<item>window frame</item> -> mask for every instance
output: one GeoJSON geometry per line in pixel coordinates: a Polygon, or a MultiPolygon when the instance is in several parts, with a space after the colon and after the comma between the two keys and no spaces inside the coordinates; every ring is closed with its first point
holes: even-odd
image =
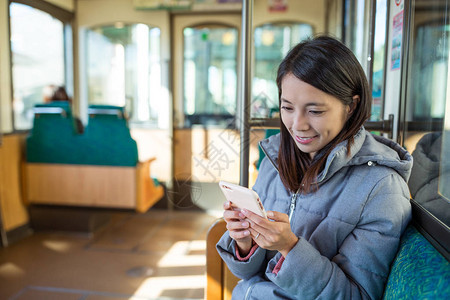
{"type": "Polygon", "coordinates": [[[13,60],[13,57],[11,41],[11,21],[10,8],[11,4],[22,4],[41,11],[50,15],[63,23],[64,61],[64,78],[66,89],[70,95],[74,94],[74,47],[73,36],[74,20],[75,14],[67,10],[45,1],[41,0],[10,0],[8,7],[9,41],[10,39],[9,50],[10,63],[9,70],[11,97],[11,111],[10,111],[12,123],[12,129],[13,133],[27,132],[33,128],[25,129],[16,129],[15,118],[13,106],[14,94],[13,60]]]}
{"type": "MultiPolygon", "coordinates": [[[[161,49],[163,31],[160,26],[146,22],[142,22],[138,21],[134,22],[111,21],[107,22],[93,24],[83,30],[83,43],[84,58],[81,63],[81,67],[85,76],[82,86],[85,91],[84,102],[87,106],[99,103],[89,103],[89,69],[87,65],[89,58],[89,47],[87,39],[90,31],[95,31],[95,29],[106,27],[114,27],[118,23],[123,26],[133,26],[141,24],[147,26],[150,30],[157,29],[160,31],[159,42],[159,59],[161,83],[161,88],[163,88],[163,74],[164,62],[162,54],[162,47],[161,49]]],[[[158,119],[148,119],[143,121],[135,120],[129,117],[135,114],[135,109],[133,101],[128,105],[126,98],[124,106],[128,116],[128,124],[130,128],[158,129],[162,129],[159,124],[158,119]]],[[[150,94],[148,98],[149,103],[153,100],[150,94]]],[[[108,106],[112,104],[104,104],[108,106]]]]}
{"type": "Polygon", "coordinates": [[[200,126],[204,128],[220,128],[235,129],[236,127],[235,120],[238,113],[238,107],[239,99],[238,101],[239,77],[239,59],[240,33],[241,29],[230,24],[222,22],[201,22],[197,23],[194,23],[184,27],[182,31],[182,71],[182,105],[181,109],[183,117],[183,121],[180,128],[190,129],[196,126],[200,126]],[[237,89],[236,91],[235,108],[236,110],[234,115],[228,115],[225,113],[219,114],[199,113],[195,113],[191,115],[187,114],[186,109],[185,95],[184,92],[186,78],[185,77],[185,59],[184,54],[185,46],[184,29],[189,28],[198,29],[202,27],[210,29],[231,29],[236,30],[236,38],[237,36],[236,45],[236,85],[237,89]],[[216,120],[218,124],[204,124],[210,120],[216,120]],[[187,120],[199,120],[193,124],[187,125],[187,120]]]}
{"type": "MultiPolygon", "coordinates": [[[[419,25],[423,25],[423,23],[414,24],[414,20],[415,16],[418,11],[426,11],[415,5],[417,1],[405,1],[404,5],[403,28],[401,62],[401,74],[402,80],[400,93],[399,120],[398,136],[397,141],[400,145],[404,146],[407,139],[407,133],[410,129],[409,123],[415,123],[408,121],[407,105],[411,105],[409,100],[410,89],[410,85],[415,83],[411,79],[410,73],[411,63],[415,49],[415,39],[419,25]]],[[[450,254],[449,250],[450,246],[450,230],[449,226],[413,198],[410,201],[412,208],[412,222],[418,230],[447,260],[450,260],[450,254]]],[[[444,128],[440,129],[441,125],[437,123],[437,127],[432,126],[429,131],[435,131],[439,127],[438,131],[444,131],[444,128]]],[[[446,10],[446,7],[441,8],[446,10]]],[[[443,174],[438,175],[443,177],[443,174]]]]}
{"type": "MultiPolygon", "coordinates": [[[[274,26],[272,27],[280,26],[284,26],[305,25],[310,27],[311,31],[311,37],[315,35],[317,31],[314,25],[310,23],[297,20],[278,20],[280,21],[275,21],[262,23],[254,26],[253,31],[253,40],[255,40],[255,33],[256,29],[264,28],[266,26],[274,26]]],[[[253,85],[253,81],[256,77],[256,70],[257,62],[256,57],[257,59],[256,50],[257,48],[255,44],[253,47],[252,64],[252,75],[251,82],[252,80],[251,91],[251,105],[256,99],[254,92],[253,85]]],[[[275,71],[283,59],[287,53],[285,53],[281,58],[279,62],[275,66],[275,71]]],[[[274,100],[277,107],[278,105],[278,94],[274,100]]],[[[291,48],[302,41],[296,41],[290,48],[291,48]]],[[[276,85],[276,71],[273,79],[276,85]]],[[[253,111],[250,111],[251,118],[254,118],[253,111]]],[[[267,117],[272,118],[271,114],[273,113],[269,112],[267,117]]],[[[258,118],[260,117],[255,117],[258,118]]]]}

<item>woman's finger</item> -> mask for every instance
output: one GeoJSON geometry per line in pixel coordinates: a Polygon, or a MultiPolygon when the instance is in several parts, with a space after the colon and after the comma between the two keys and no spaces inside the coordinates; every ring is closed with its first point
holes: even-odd
{"type": "Polygon", "coordinates": [[[250,224],[250,228],[254,229],[257,233],[255,234],[260,233],[264,235],[266,235],[270,234],[271,230],[271,226],[273,226],[272,222],[250,211],[246,210],[243,209],[241,212],[246,218],[250,224]]]}
{"type": "Polygon", "coordinates": [[[268,218],[271,220],[280,222],[289,223],[289,216],[286,214],[280,212],[274,211],[268,211],[267,214],[268,218]]]}
{"type": "Polygon", "coordinates": [[[246,238],[248,238],[250,235],[251,234],[249,230],[243,230],[241,231],[229,231],[229,233],[230,237],[236,240],[240,240],[246,238]]]}
{"type": "Polygon", "coordinates": [[[223,216],[226,221],[229,220],[237,220],[246,218],[238,211],[230,210],[225,210],[223,214],[223,216]]]}
{"type": "Polygon", "coordinates": [[[226,226],[228,230],[244,230],[249,228],[250,226],[249,222],[245,221],[238,221],[236,222],[231,222],[227,223],[227,226],[226,226]]]}

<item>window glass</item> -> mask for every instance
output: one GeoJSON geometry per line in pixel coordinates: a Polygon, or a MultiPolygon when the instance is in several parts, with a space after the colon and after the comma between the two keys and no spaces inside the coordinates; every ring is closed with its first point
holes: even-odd
{"type": "Polygon", "coordinates": [[[344,43],[351,49],[362,66],[363,70],[367,71],[368,63],[367,59],[369,51],[368,47],[369,37],[370,14],[369,13],[371,0],[344,0],[344,23],[345,29],[343,39],[344,43]]]}
{"type": "Polygon", "coordinates": [[[88,104],[95,104],[125,106],[131,124],[156,124],[160,121],[164,123],[160,118],[168,118],[168,116],[160,115],[162,94],[161,81],[160,34],[160,29],[143,24],[129,24],[117,23],[113,25],[94,27],[89,29],[86,34],[87,56],[86,62],[88,93],[88,104]]]}
{"type": "Polygon", "coordinates": [[[184,28],[183,32],[184,42],[184,54],[183,77],[185,126],[189,127],[194,124],[224,125],[229,124],[230,120],[236,112],[237,86],[237,53],[238,33],[237,29],[229,27],[210,25],[212,26],[188,27],[184,28]]]}
{"type": "Polygon", "coordinates": [[[370,120],[375,121],[383,120],[384,75],[385,67],[385,51],[386,33],[387,11],[387,0],[377,0],[376,3],[375,29],[374,36],[374,51],[373,64],[372,87],[372,96],[373,100],[370,120]]]}
{"type": "Polygon", "coordinates": [[[409,185],[412,197],[423,206],[448,226],[450,226],[450,192],[448,188],[450,184],[450,167],[448,158],[450,154],[450,108],[450,102],[448,89],[449,83],[449,39],[450,35],[449,10],[449,0],[443,1],[434,1],[419,2],[411,8],[414,14],[411,43],[411,50],[408,63],[409,67],[407,77],[405,128],[404,139],[406,148],[413,154],[414,163],[409,185]]]}
{"type": "Polygon", "coordinates": [[[412,64],[411,79],[415,84],[411,86],[411,95],[414,105],[411,107],[412,111],[412,119],[417,121],[424,120],[441,119],[444,117],[445,105],[447,76],[448,58],[448,49],[449,27],[440,20],[431,20],[427,23],[418,25],[416,32],[412,64]]]}
{"type": "Polygon", "coordinates": [[[276,81],[277,69],[282,60],[291,48],[301,41],[309,37],[314,33],[311,25],[299,23],[280,23],[278,24],[266,24],[255,28],[254,36],[255,44],[255,56],[254,73],[252,85],[252,101],[251,116],[256,118],[259,117],[270,117],[270,111],[278,107],[278,91],[276,81]]]}
{"type": "Polygon", "coordinates": [[[10,8],[11,43],[12,61],[13,93],[14,128],[17,130],[24,130],[32,128],[33,116],[33,108],[35,104],[43,102],[43,92],[45,87],[49,85],[65,85],[65,72],[64,23],[47,13],[23,4],[11,3],[10,8]]]}

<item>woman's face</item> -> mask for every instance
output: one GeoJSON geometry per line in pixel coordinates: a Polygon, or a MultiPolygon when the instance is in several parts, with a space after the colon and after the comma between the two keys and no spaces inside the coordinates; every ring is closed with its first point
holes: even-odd
{"type": "Polygon", "coordinates": [[[300,80],[292,74],[287,74],[283,79],[281,83],[282,90],[280,107],[282,122],[288,130],[297,146],[301,151],[309,154],[312,159],[318,152],[338,135],[344,126],[350,115],[351,110],[349,105],[344,105],[339,99],[324,92],[300,80]]]}

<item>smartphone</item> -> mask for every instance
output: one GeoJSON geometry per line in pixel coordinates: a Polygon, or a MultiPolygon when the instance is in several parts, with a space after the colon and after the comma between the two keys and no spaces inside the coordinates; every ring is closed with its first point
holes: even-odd
{"type": "Polygon", "coordinates": [[[267,219],[266,212],[258,195],[255,191],[245,187],[224,181],[220,181],[219,185],[227,200],[229,201],[237,207],[242,209],[246,209],[251,211],[256,214],[260,215],[262,217],[267,219]]]}

